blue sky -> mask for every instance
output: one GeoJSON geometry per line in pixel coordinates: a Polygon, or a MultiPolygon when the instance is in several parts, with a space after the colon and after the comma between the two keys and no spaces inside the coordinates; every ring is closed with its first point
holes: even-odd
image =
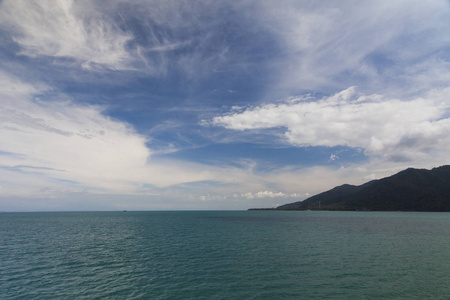
{"type": "Polygon", "coordinates": [[[357,184],[390,175],[408,167],[429,168],[450,163],[450,3],[446,1],[151,1],[144,0],[128,1],[34,1],[2,0],[0,7],[0,211],[73,210],[245,209],[251,207],[269,207],[300,200],[344,183],[357,184]]]}

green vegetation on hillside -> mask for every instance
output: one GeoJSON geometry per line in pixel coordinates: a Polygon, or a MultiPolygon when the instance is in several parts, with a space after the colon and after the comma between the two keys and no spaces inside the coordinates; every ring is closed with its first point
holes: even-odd
{"type": "Polygon", "coordinates": [[[359,210],[382,211],[450,211],[450,166],[446,165],[430,170],[409,168],[392,176],[377,180],[371,181],[359,186],[355,186],[346,184],[309,198],[303,201],[283,205],[276,208],[276,210],[359,210]]]}

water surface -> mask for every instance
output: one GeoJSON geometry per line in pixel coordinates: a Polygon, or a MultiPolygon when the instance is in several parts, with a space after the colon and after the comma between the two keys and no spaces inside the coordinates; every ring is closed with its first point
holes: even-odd
{"type": "Polygon", "coordinates": [[[199,212],[126,212],[0,213],[0,299],[8,299],[201,299],[448,299],[450,295],[450,213],[355,212],[249,211],[203,211],[199,212]]]}

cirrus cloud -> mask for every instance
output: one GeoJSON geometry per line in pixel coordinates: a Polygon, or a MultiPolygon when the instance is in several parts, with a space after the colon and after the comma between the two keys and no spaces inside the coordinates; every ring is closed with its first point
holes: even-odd
{"type": "Polygon", "coordinates": [[[132,58],[126,47],[128,42],[133,39],[132,34],[120,30],[102,14],[92,12],[89,14],[85,14],[90,10],[89,3],[70,0],[51,1],[47,0],[37,1],[7,1],[1,3],[0,15],[5,25],[6,23],[17,36],[13,39],[22,47],[20,54],[33,57],[44,56],[72,59],[82,64],[84,68],[90,69],[100,67],[116,70],[127,69],[132,58]]]}
{"type": "Polygon", "coordinates": [[[350,85],[354,85],[355,81],[364,82],[365,87],[372,91],[384,88],[397,89],[404,93],[432,88],[442,83],[442,76],[448,76],[448,70],[444,69],[433,73],[427,71],[435,68],[433,60],[448,60],[446,53],[441,50],[450,44],[448,21],[450,14],[450,7],[447,1],[433,0],[427,2],[402,0],[398,1],[347,1],[331,2],[287,1],[280,3],[273,1],[261,2],[257,7],[263,18],[258,18],[261,27],[274,34],[284,55],[279,65],[284,67],[277,71],[278,80],[274,79],[278,88],[294,91],[327,89],[334,91],[350,85]],[[425,82],[415,81],[417,75],[424,72],[428,75],[425,82]],[[432,58],[427,63],[423,59],[432,58]]]}

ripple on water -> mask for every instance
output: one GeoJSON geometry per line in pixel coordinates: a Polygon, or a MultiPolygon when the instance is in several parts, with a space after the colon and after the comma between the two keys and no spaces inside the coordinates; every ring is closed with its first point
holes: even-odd
{"type": "Polygon", "coordinates": [[[62,299],[85,298],[169,299],[319,299],[323,298],[376,299],[445,299],[450,292],[450,213],[279,212],[151,212],[101,213],[34,213],[0,214],[0,299],[62,299]]]}

